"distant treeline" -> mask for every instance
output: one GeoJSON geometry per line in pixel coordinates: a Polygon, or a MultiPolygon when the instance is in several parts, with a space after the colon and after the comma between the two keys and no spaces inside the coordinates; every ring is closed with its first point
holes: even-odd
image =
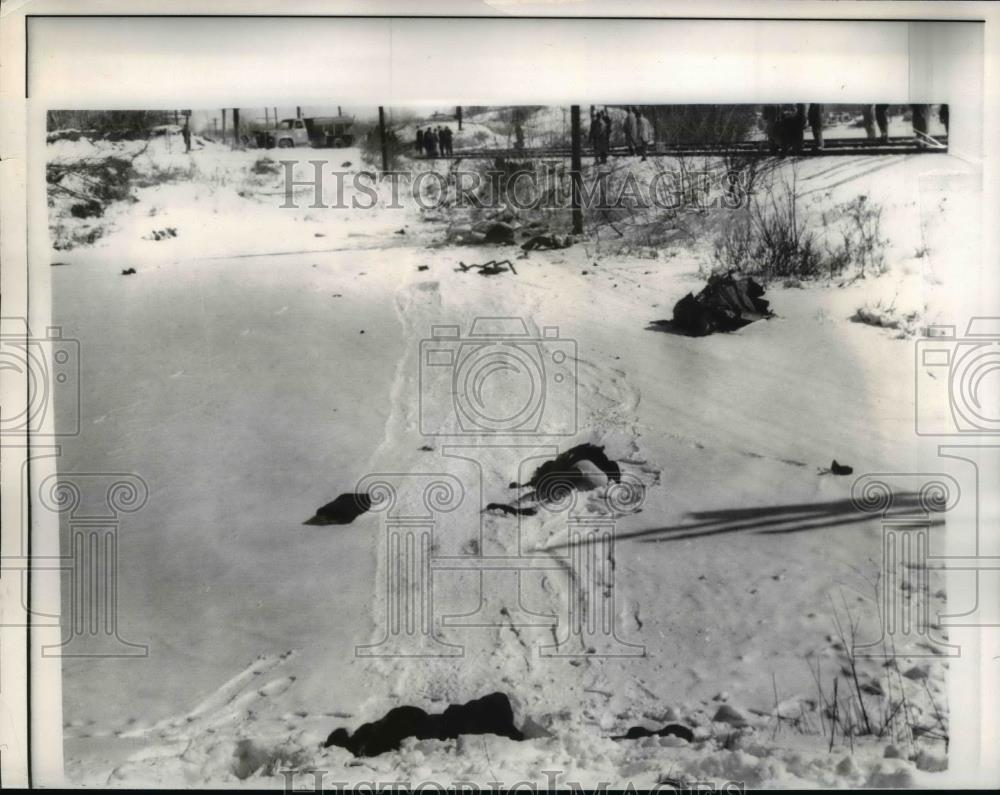
{"type": "Polygon", "coordinates": [[[145,137],[150,130],[161,125],[175,123],[175,111],[121,110],[52,110],[47,113],[47,131],[72,129],[85,130],[92,130],[105,134],[114,134],[124,137],[145,137]]]}

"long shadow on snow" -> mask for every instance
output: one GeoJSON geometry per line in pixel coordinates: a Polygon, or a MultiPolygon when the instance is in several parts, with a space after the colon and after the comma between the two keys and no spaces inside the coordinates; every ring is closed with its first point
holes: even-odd
{"type": "MultiPolygon", "coordinates": [[[[859,510],[850,498],[819,503],[803,503],[695,512],[686,514],[692,521],[674,525],[620,532],[616,533],[616,540],[637,539],[644,543],[659,543],[665,541],[675,541],[734,532],[755,531],[762,534],[784,534],[866,522],[876,520],[875,514],[859,510]]],[[[910,508],[914,514],[926,510],[925,504],[916,492],[894,495],[892,507],[893,513],[910,508]]],[[[929,525],[943,525],[943,518],[930,518],[929,525]]],[[[557,548],[565,545],[555,545],[551,548],[557,548]]]]}

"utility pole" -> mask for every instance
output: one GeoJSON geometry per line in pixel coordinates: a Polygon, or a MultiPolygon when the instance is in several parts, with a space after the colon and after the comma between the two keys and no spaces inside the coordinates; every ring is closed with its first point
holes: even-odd
{"type": "MultiPolygon", "coordinates": [[[[383,106],[379,106],[379,124],[382,164],[382,168],[383,172],[389,172],[389,166],[387,142],[385,124],[385,116],[383,106]]],[[[340,109],[338,105],[338,116],[340,109]]]]}
{"type": "Polygon", "coordinates": [[[581,194],[582,170],[580,109],[579,105],[572,105],[571,110],[571,170],[570,174],[573,234],[583,234],[583,219],[581,205],[581,194]]]}
{"type": "Polygon", "coordinates": [[[457,105],[456,110],[456,118],[459,132],[462,130],[462,107],[457,105]]]}
{"type": "Polygon", "coordinates": [[[234,148],[239,148],[240,143],[239,122],[239,108],[233,108],[233,122],[234,144],[234,148]]]}
{"type": "Polygon", "coordinates": [[[301,120],[302,116],[301,106],[297,106],[296,109],[296,118],[301,120]]]}
{"type": "Polygon", "coordinates": [[[226,134],[226,124],[227,110],[223,107],[222,112],[222,122],[221,141],[224,145],[226,134]]]}

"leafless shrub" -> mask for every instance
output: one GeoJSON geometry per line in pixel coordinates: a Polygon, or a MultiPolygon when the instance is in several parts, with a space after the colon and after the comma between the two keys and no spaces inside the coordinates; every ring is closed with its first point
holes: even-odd
{"type": "MultiPolygon", "coordinates": [[[[736,270],[767,280],[832,278],[852,268],[857,268],[857,278],[884,273],[886,269],[885,248],[887,244],[881,233],[882,208],[862,195],[836,209],[842,220],[836,231],[839,241],[831,246],[829,239],[834,232],[824,213],[822,229],[818,229],[803,207],[797,185],[797,177],[794,168],[791,175],[780,182],[772,181],[749,194],[747,206],[716,242],[710,272],[736,270]]],[[[758,170],[754,177],[757,181],[762,174],[758,170]]]]}

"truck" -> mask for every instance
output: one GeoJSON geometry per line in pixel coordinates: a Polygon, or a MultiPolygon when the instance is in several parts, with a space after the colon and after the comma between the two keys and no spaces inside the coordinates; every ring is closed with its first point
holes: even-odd
{"type": "Polygon", "coordinates": [[[355,119],[349,116],[334,116],[328,117],[289,118],[281,120],[276,129],[256,132],[257,144],[268,149],[275,146],[282,148],[309,146],[316,148],[325,147],[345,147],[353,145],[355,138],[352,129],[355,119]]]}

